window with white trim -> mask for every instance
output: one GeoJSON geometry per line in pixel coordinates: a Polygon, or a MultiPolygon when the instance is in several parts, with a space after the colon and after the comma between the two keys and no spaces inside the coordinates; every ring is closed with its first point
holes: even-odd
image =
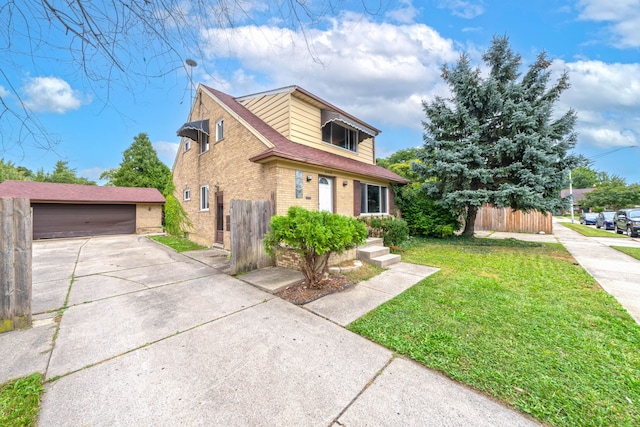
{"type": "Polygon", "coordinates": [[[353,152],[357,152],[358,135],[358,131],[353,129],[342,126],[340,124],[333,122],[328,122],[322,129],[322,140],[325,142],[353,152]]]}
{"type": "Polygon", "coordinates": [[[388,187],[372,184],[360,183],[361,193],[361,213],[373,215],[378,214],[388,214],[388,187]]]}
{"type": "Polygon", "coordinates": [[[199,153],[201,154],[208,151],[209,149],[209,135],[203,132],[199,132],[199,142],[200,148],[199,153]]]}
{"type": "Polygon", "coordinates": [[[220,118],[216,123],[216,128],[215,126],[216,132],[216,137],[215,141],[218,142],[224,138],[224,119],[220,118]]]}
{"type": "Polygon", "coordinates": [[[183,200],[185,201],[189,201],[190,199],[190,189],[185,189],[183,193],[183,200]]]}
{"type": "Polygon", "coordinates": [[[185,138],[184,143],[184,152],[186,152],[190,150],[190,144],[191,140],[187,138],[185,138]]]}
{"type": "Polygon", "coordinates": [[[203,211],[208,211],[209,209],[209,187],[208,185],[204,185],[200,187],[200,210],[203,211]]]}

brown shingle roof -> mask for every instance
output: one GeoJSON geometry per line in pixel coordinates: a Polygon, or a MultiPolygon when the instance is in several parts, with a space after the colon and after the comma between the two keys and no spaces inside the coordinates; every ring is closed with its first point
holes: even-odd
{"type": "Polygon", "coordinates": [[[0,197],[28,198],[33,202],[40,201],[44,202],[77,203],[164,203],[165,199],[159,191],[155,188],[104,187],[100,186],[68,184],[8,180],[0,183],[0,197]]]}
{"type": "Polygon", "coordinates": [[[211,93],[274,145],[274,146],[248,160],[256,162],[272,157],[277,157],[314,165],[330,168],[374,178],[384,179],[394,183],[408,183],[409,181],[394,173],[380,166],[365,163],[301,144],[295,143],[286,138],[229,95],[204,85],[202,86],[211,93]]]}
{"type": "MultiPolygon", "coordinates": [[[[572,190],[573,196],[574,201],[585,199],[587,194],[595,189],[596,188],[585,188],[583,189],[574,189],[572,190]]],[[[565,189],[561,190],[561,198],[565,198],[569,196],[569,189],[565,189]]]]}

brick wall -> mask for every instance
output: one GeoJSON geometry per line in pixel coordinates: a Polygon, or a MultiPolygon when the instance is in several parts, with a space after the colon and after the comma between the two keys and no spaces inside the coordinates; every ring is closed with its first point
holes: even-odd
{"type": "Polygon", "coordinates": [[[190,120],[209,119],[210,133],[209,151],[200,154],[200,145],[192,140],[190,151],[184,152],[184,140],[179,149],[173,169],[176,198],[180,200],[194,226],[189,235],[190,240],[210,247],[214,244],[216,235],[216,193],[222,193],[224,201],[224,249],[230,249],[230,238],[225,217],[230,214],[230,201],[234,199],[243,200],[268,200],[273,197],[272,192],[275,188],[274,179],[270,173],[272,167],[251,162],[247,159],[264,151],[267,147],[241,123],[206,95],[202,95],[202,104],[198,94],[190,120]],[[200,189],[202,185],[209,185],[209,210],[200,211],[200,189]],[[224,118],[224,139],[215,143],[215,123],[220,118],[224,118]],[[184,201],[183,194],[185,189],[190,189],[191,197],[189,201],[184,201]]]}
{"type": "MultiPolygon", "coordinates": [[[[292,250],[283,249],[278,251],[276,258],[276,266],[282,267],[295,270],[300,270],[300,256],[292,250]]],[[[346,261],[355,260],[357,257],[357,249],[355,248],[345,251],[341,254],[332,253],[327,264],[330,266],[338,265],[346,261]]]]}
{"type": "Polygon", "coordinates": [[[162,221],[162,204],[147,204],[141,203],[136,205],[136,233],[159,233],[163,232],[162,221]]]}

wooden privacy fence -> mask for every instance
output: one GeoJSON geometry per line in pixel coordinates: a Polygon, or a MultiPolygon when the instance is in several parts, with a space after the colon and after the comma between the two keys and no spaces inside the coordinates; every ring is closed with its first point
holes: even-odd
{"type": "Polygon", "coordinates": [[[543,232],[546,234],[552,234],[552,216],[550,212],[545,216],[543,213],[536,211],[525,213],[518,211],[514,211],[510,208],[499,208],[489,205],[484,205],[478,212],[476,217],[475,226],[475,230],[486,230],[512,232],[535,233],[543,232]]]}
{"type": "Polygon", "coordinates": [[[273,265],[273,260],[263,248],[263,238],[269,229],[270,220],[273,214],[273,203],[268,200],[251,201],[247,200],[231,200],[230,212],[231,264],[231,275],[250,271],[273,265]]]}
{"type": "Polygon", "coordinates": [[[0,198],[0,329],[0,333],[20,328],[31,327],[32,269],[32,224],[30,200],[22,198],[0,198]]]}

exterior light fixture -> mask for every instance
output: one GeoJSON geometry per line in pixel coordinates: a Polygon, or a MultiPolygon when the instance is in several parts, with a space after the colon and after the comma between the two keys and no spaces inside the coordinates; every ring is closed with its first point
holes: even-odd
{"type": "Polygon", "coordinates": [[[308,175],[306,179],[308,183],[309,182],[312,180],[312,176],[310,175],[308,175]]]}
{"type": "Polygon", "coordinates": [[[348,181],[346,180],[344,180],[342,184],[344,188],[345,187],[348,185],[348,181]]]}

